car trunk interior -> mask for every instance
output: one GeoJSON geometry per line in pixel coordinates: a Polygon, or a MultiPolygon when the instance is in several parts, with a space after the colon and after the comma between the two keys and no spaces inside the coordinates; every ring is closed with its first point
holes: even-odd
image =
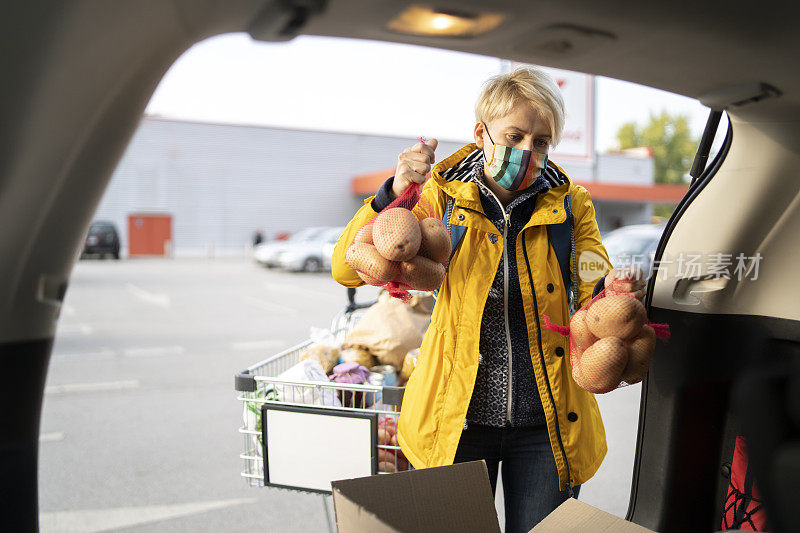
{"type": "MultiPolygon", "coordinates": [[[[19,2],[7,7],[0,23],[5,84],[0,88],[3,123],[0,188],[0,228],[15,228],[0,237],[0,388],[5,418],[0,436],[1,530],[26,530],[36,523],[37,447],[43,387],[59,311],[87,226],[156,86],[174,61],[195,43],[218,34],[249,31],[255,39],[280,41],[301,34],[393,41],[481,54],[627,80],[691,97],[727,113],[731,123],[725,148],[697,179],[667,225],[655,258],[676,258],[680,253],[762,255],[757,279],[690,279],[670,263],[649,281],[647,302],[650,321],[671,324],[671,341],[658,344],[649,375],[642,386],[640,425],[628,519],[657,531],[718,530],[726,482],[719,470],[731,457],[734,435],[745,435],[773,531],[791,530],[792,483],[800,474],[800,308],[793,267],[800,263],[800,179],[800,72],[795,65],[800,47],[796,8],[770,1],[744,7],[728,2],[518,2],[436,1],[431,7],[472,15],[491,13],[505,17],[498,28],[476,37],[412,36],[387,29],[387,24],[412,2],[381,0],[119,0],[112,2],[77,0],[70,2],[19,2]]],[[[447,83],[447,79],[415,81],[413,73],[397,73],[421,96],[429,83],[447,83]]]]}

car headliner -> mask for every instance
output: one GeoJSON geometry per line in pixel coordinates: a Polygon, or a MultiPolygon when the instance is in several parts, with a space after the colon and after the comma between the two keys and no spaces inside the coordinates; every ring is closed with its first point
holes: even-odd
{"type": "Polygon", "coordinates": [[[761,118],[783,116],[791,108],[793,113],[800,113],[800,71],[793,68],[792,59],[800,48],[800,38],[795,17],[787,11],[798,8],[785,2],[770,2],[744,5],[733,2],[707,1],[648,2],[618,1],[592,2],[569,0],[556,2],[482,1],[435,2],[435,7],[450,7],[466,13],[492,12],[506,15],[505,22],[500,28],[481,37],[469,39],[427,38],[406,36],[385,30],[386,22],[412,2],[332,0],[323,14],[311,20],[302,32],[310,34],[388,40],[464,51],[611,77],[638,83],[695,98],[701,98],[731,86],[751,82],[766,82],[784,92],[785,97],[751,110],[761,118]],[[549,52],[541,45],[550,41],[541,38],[547,28],[568,26],[609,35],[582,49],[579,45],[564,53],[549,52]]]}

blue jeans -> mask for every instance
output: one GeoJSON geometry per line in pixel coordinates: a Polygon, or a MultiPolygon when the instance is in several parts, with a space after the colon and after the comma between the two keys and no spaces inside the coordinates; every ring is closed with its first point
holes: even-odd
{"type": "MultiPolygon", "coordinates": [[[[486,462],[493,494],[496,490],[499,462],[503,463],[502,478],[505,503],[506,533],[526,533],[569,497],[568,490],[558,491],[558,475],[546,426],[499,428],[469,423],[467,429],[463,430],[455,456],[454,463],[481,460],[486,462]]],[[[573,486],[573,495],[577,499],[580,486],[573,486]]]]}

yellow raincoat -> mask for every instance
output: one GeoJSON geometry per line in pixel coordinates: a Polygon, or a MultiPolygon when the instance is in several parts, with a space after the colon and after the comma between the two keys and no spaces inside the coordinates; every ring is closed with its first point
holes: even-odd
{"type": "MultiPolygon", "coordinates": [[[[503,252],[503,236],[493,242],[487,234],[497,234],[497,229],[484,213],[476,184],[458,180],[446,181],[441,174],[465,158],[477,148],[473,142],[437,164],[423,187],[420,203],[436,212],[423,214],[418,206],[418,217],[429,216],[443,217],[447,196],[455,200],[450,222],[468,228],[450,263],[433,311],[431,324],[424,337],[415,369],[406,386],[398,426],[398,442],[415,469],[453,464],[477,374],[480,327],[485,303],[503,252]]],[[[582,252],[590,250],[610,263],[597,226],[594,209],[588,190],[567,178],[567,183],[552,188],[537,198],[535,209],[516,241],[517,262],[532,362],[538,390],[545,413],[550,442],[559,477],[559,490],[584,483],[596,473],[607,451],[604,428],[594,395],[578,387],[572,378],[569,360],[569,339],[542,327],[541,314],[547,314],[555,324],[567,325],[569,320],[568,302],[557,257],[549,244],[546,225],[564,222],[564,194],[570,193],[574,219],[575,249],[579,260],[582,252]],[[548,293],[546,286],[551,283],[556,289],[548,293]],[[525,252],[532,271],[527,271],[525,252]]],[[[345,254],[357,231],[375,216],[370,197],[354,216],[337,242],[332,259],[332,275],[337,282],[348,287],[365,285],[345,260],[345,254]]],[[[596,281],[578,279],[578,309],[590,299],[596,281]]],[[[549,164],[566,175],[560,167],[548,160],[549,164]]]]}

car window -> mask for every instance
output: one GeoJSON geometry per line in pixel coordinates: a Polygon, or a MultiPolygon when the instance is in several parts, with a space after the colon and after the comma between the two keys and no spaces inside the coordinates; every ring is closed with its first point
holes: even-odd
{"type": "Polygon", "coordinates": [[[337,242],[340,236],[344,229],[345,228],[335,228],[327,233],[325,238],[325,242],[333,244],[337,242]]]}
{"type": "Polygon", "coordinates": [[[616,257],[624,255],[636,255],[646,253],[653,243],[658,241],[660,233],[654,232],[648,232],[644,233],[636,232],[618,232],[611,232],[603,239],[603,243],[610,257],[616,257]]]}
{"type": "Polygon", "coordinates": [[[89,235],[100,235],[106,233],[112,233],[114,230],[112,226],[104,224],[95,224],[90,227],[89,231],[89,235]]]}
{"type": "Polygon", "coordinates": [[[315,239],[325,228],[307,228],[302,230],[289,238],[290,241],[295,242],[307,242],[315,239]]]}

